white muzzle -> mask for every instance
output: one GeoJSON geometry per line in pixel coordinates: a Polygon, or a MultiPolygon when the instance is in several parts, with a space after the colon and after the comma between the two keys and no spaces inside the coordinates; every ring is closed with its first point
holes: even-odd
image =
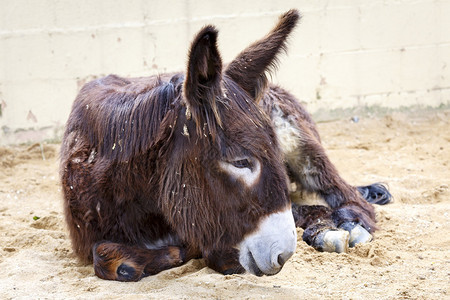
{"type": "Polygon", "coordinates": [[[244,239],[238,246],[240,252],[239,259],[240,264],[249,272],[257,276],[268,275],[273,275],[279,272],[284,264],[295,252],[297,240],[297,234],[291,209],[290,207],[284,211],[272,214],[263,219],[260,223],[257,230],[244,238],[244,239]]]}

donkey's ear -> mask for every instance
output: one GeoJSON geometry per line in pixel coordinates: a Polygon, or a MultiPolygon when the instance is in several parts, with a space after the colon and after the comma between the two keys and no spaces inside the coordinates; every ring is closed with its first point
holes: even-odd
{"type": "Polygon", "coordinates": [[[293,9],[282,15],[274,28],[267,36],[251,45],[243,51],[230,63],[225,72],[230,77],[236,82],[256,100],[254,101],[259,101],[263,94],[268,84],[266,74],[276,67],[277,56],[282,50],[286,51],[286,43],[288,36],[295,27],[300,17],[299,12],[293,9]]]}
{"type": "Polygon", "coordinates": [[[220,92],[220,85],[222,69],[222,61],[217,46],[217,39],[218,31],[212,26],[206,26],[199,32],[192,43],[188,56],[188,63],[185,82],[183,87],[184,91],[184,96],[188,106],[197,124],[207,120],[201,120],[202,115],[212,110],[217,119],[216,97],[220,92]]]}

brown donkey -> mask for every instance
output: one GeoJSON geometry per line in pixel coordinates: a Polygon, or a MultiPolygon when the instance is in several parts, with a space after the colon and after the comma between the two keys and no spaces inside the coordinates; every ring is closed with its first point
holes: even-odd
{"type": "Polygon", "coordinates": [[[269,118],[257,105],[267,86],[266,74],[275,63],[276,57],[285,47],[287,38],[299,19],[298,11],[292,10],[281,16],[277,25],[266,37],[248,49],[249,59],[242,55],[223,70],[221,58],[217,48],[217,30],[212,26],[206,26],[197,34],[190,48],[186,74],[176,74],[145,78],[124,79],[113,75],[88,83],[82,88],[73,105],[64,136],[61,151],[61,174],[65,205],[65,213],[74,251],[81,260],[87,262],[93,261],[95,272],[101,278],[125,281],[138,280],[143,277],[181,264],[194,257],[203,257],[209,267],[224,274],[247,271],[257,275],[275,275],[296,249],[296,230],[288,194],[288,178],[276,136],[269,118]]]}
{"type": "MultiPolygon", "coordinates": [[[[124,281],[133,281],[181,264],[192,258],[203,257],[209,267],[224,274],[247,271],[259,276],[276,274],[296,249],[296,225],[305,228],[304,239],[318,250],[339,251],[350,243],[370,241],[375,221],[373,209],[354,188],[343,181],[324,153],[314,124],[306,112],[291,95],[279,88],[268,84],[267,75],[276,63],[278,54],[285,50],[287,38],[299,19],[298,11],[291,10],[280,17],[278,24],[266,37],[251,45],[224,69],[217,47],[217,30],[212,26],[204,27],[196,36],[190,48],[186,74],[168,74],[154,77],[125,79],[112,75],[86,84],[75,100],[64,135],[61,152],[61,172],[66,218],[74,251],[83,262],[93,262],[96,273],[100,278],[124,281]],[[288,181],[297,183],[301,190],[317,193],[325,199],[329,207],[290,206],[288,181]]],[[[370,196],[384,196],[373,185],[360,190],[370,196]]]]}

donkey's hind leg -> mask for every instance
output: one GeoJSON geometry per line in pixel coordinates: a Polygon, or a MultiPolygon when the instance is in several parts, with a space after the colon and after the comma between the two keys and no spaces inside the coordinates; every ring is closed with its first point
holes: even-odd
{"type": "Polygon", "coordinates": [[[373,206],[364,199],[355,187],[348,184],[341,178],[336,169],[327,156],[322,146],[313,136],[309,135],[307,131],[302,131],[298,152],[299,156],[291,160],[288,155],[287,165],[290,178],[299,185],[302,190],[316,193],[324,199],[331,209],[343,208],[347,206],[359,208],[356,210],[351,210],[358,213],[358,215],[351,215],[351,219],[345,218],[350,216],[345,214],[337,214],[334,221],[338,222],[338,226],[345,222],[352,222],[356,221],[370,232],[376,230],[375,221],[375,214],[373,206]]]}
{"type": "Polygon", "coordinates": [[[353,246],[357,243],[362,243],[370,241],[373,237],[370,233],[376,230],[374,209],[372,205],[364,199],[356,187],[350,185],[343,180],[336,169],[327,156],[316,133],[312,131],[309,125],[301,120],[297,120],[294,125],[298,127],[298,140],[297,145],[293,151],[285,154],[287,167],[290,178],[301,190],[315,193],[325,200],[330,208],[330,216],[333,223],[336,227],[346,230],[350,233],[349,240],[349,245],[353,246]]]}
{"type": "Polygon", "coordinates": [[[181,265],[186,260],[185,249],[177,246],[166,246],[159,249],[146,249],[133,246],[129,246],[122,244],[105,241],[96,244],[93,248],[93,257],[95,274],[102,279],[122,281],[137,281],[146,276],[155,274],[167,269],[181,265]]]}

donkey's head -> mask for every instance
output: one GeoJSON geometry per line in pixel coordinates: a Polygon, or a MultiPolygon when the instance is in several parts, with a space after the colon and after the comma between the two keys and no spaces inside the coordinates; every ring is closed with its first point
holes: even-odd
{"type": "Polygon", "coordinates": [[[266,74],[276,64],[276,55],[284,49],[287,37],[299,19],[298,11],[292,10],[281,16],[277,25],[265,38],[251,45],[223,70],[221,57],[217,48],[217,30],[212,26],[205,27],[198,33],[191,46],[189,54],[187,72],[184,82],[181,103],[173,120],[166,148],[161,150],[167,155],[161,182],[161,206],[171,225],[184,242],[201,251],[210,266],[221,272],[237,271],[242,267],[255,275],[274,274],[280,270],[283,264],[296,250],[296,231],[288,197],[287,176],[275,135],[269,119],[257,106],[267,86],[266,74]]]}

